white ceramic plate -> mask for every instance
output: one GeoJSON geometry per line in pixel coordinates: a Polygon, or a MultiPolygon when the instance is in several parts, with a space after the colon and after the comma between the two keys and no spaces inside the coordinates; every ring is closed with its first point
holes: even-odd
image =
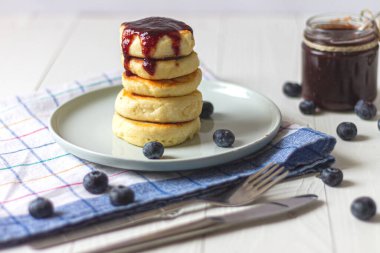
{"type": "Polygon", "coordinates": [[[176,171],[201,168],[228,162],[256,152],[272,140],[278,131],[281,121],[281,114],[276,105],[267,98],[253,91],[231,83],[203,81],[200,87],[204,100],[211,101],[214,106],[214,113],[211,120],[202,120],[201,132],[193,139],[178,146],[165,149],[164,157],[159,160],[148,160],[142,153],[142,149],[132,145],[114,136],[111,130],[111,124],[114,108],[114,101],[122,86],[103,88],[72,99],[61,106],[52,114],[50,121],[50,129],[56,141],[69,152],[88,161],[119,168],[134,170],[157,171],[176,171]],[[236,139],[232,148],[220,148],[215,145],[212,138],[214,130],[223,128],[233,131],[236,139]]]}

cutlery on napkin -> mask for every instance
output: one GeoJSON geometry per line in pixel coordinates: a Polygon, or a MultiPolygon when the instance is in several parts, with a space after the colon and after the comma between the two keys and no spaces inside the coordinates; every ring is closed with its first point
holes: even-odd
{"type": "Polygon", "coordinates": [[[238,207],[250,205],[264,193],[272,187],[283,180],[288,174],[284,167],[270,163],[258,171],[245,179],[242,183],[236,185],[201,197],[177,203],[157,209],[119,219],[117,223],[111,226],[104,227],[100,230],[90,230],[83,233],[78,232],[70,233],[69,237],[66,233],[60,237],[55,237],[54,239],[40,240],[37,244],[39,248],[45,248],[57,245],[58,244],[65,243],[100,234],[132,226],[146,222],[150,222],[157,220],[174,219],[184,214],[187,207],[202,203],[207,205],[207,207],[196,210],[198,211],[205,210],[212,207],[238,207]]]}

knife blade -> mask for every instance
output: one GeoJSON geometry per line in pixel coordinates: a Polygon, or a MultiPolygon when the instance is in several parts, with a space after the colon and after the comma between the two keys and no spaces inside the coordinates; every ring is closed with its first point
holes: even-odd
{"type": "Polygon", "coordinates": [[[240,224],[246,223],[286,213],[310,204],[316,201],[318,197],[312,194],[308,194],[264,203],[259,206],[255,206],[242,211],[239,211],[231,214],[211,216],[200,220],[187,223],[167,229],[162,230],[127,240],[111,245],[99,248],[94,252],[107,252],[120,250],[123,252],[131,252],[145,250],[157,246],[209,233],[236,226],[240,224]]]}

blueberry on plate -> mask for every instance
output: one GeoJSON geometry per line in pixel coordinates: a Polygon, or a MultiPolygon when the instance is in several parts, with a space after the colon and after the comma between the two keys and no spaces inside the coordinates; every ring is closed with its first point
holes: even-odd
{"type": "Polygon", "coordinates": [[[367,120],[369,120],[376,116],[377,112],[377,108],[376,107],[373,103],[364,101],[365,100],[359,100],[356,104],[354,110],[357,115],[362,119],[367,120]]]}
{"type": "Polygon", "coordinates": [[[300,84],[292,82],[285,82],[283,86],[283,93],[289,97],[299,97],[301,94],[302,90],[302,86],[300,84]]]}
{"type": "Polygon", "coordinates": [[[29,214],[35,218],[39,218],[38,219],[42,218],[46,218],[51,217],[54,213],[54,208],[52,202],[45,198],[39,197],[34,200],[30,202],[28,208],[29,214]]]}
{"type": "Polygon", "coordinates": [[[108,188],[108,178],[106,174],[100,171],[92,171],[87,174],[83,179],[83,185],[85,189],[89,192],[93,194],[101,194],[105,192],[108,188]]]}
{"type": "Polygon", "coordinates": [[[143,152],[144,156],[150,159],[160,159],[163,155],[164,151],[164,147],[162,143],[155,141],[154,141],[146,143],[143,147],[143,152]]]}
{"type": "Polygon", "coordinates": [[[134,193],[131,189],[127,187],[122,185],[117,185],[119,186],[112,187],[111,192],[110,190],[109,196],[111,204],[115,206],[124,205],[131,203],[134,201],[134,193]]]}
{"type": "Polygon", "coordinates": [[[310,115],[314,114],[316,111],[316,106],[314,102],[310,100],[305,100],[300,102],[299,107],[300,110],[303,114],[310,115]]]}
{"type": "Polygon", "coordinates": [[[200,116],[201,119],[206,119],[210,118],[210,117],[212,114],[214,110],[213,104],[211,102],[207,101],[203,101],[202,110],[200,116]]]}
{"type": "Polygon", "coordinates": [[[343,174],[341,170],[334,168],[326,168],[321,171],[320,176],[321,180],[327,185],[332,187],[340,185],[343,180],[343,174]]]}
{"type": "Polygon", "coordinates": [[[371,197],[360,197],[356,199],[355,199],[351,205],[351,213],[357,218],[361,220],[368,220],[372,218],[376,213],[376,204],[371,197]]]}
{"type": "Polygon", "coordinates": [[[355,124],[350,122],[343,122],[339,124],[336,130],[337,133],[340,138],[344,140],[351,140],[357,136],[357,128],[355,124]]]}
{"type": "Polygon", "coordinates": [[[377,123],[378,128],[380,131],[380,118],[377,123]]]}
{"type": "Polygon", "coordinates": [[[224,129],[219,129],[215,131],[213,135],[213,139],[216,145],[220,147],[231,147],[235,140],[235,137],[231,130],[224,129]]]}

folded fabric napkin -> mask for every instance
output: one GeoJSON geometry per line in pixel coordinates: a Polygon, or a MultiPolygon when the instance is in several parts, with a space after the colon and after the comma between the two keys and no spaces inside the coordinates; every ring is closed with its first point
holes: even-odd
{"type": "MultiPolygon", "coordinates": [[[[54,142],[47,127],[49,117],[56,107],[68,100],[85,92],[111,85],[119,85],[121,81],[120,76],[121,71],[105,73],[100,76],[82,81],[75,81],[61,88],[52,90],[48,89],[27,95],[14,97],[0,101],[0,246],[7,246],[40,236],[56,233],[73,227],[119,216],[132,214],[203,194],[237,182],[252,174],[269,162],[284,164],[290,172],[290,177],[315,172],[332,163],[334,159],[330,154],[336,142],[334,138],[312,129],[284,122],[277,136],[272,142],[259,152],[230,163],[204,169],[182,172],[159,173],[131,171],[112,168],[85,161],[68,153],[54,142]],[[98,169],[108,174],[111,185],[123,184],[133,188],[137,200],[133,204],[117,207],[111,205],[107,195],[92,195],[83,188],[82,181],[85,174],[98,169]],[[55,206],[56,216],[45,219],[35,219],[28,214],[28,203],[38,196],[49,198],[55,206]]],[[[204,79],[213,79],[212,74],[203,67],[204,79]]]]}

